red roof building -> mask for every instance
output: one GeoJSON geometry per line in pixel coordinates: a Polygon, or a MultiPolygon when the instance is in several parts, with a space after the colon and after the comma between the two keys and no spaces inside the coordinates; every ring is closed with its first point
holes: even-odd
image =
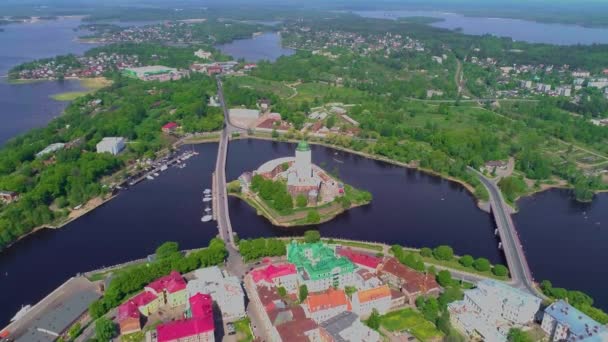
{"type": "Polygon", "coordinates": [[[251,273],[252,278],[256,286],[283,286],[289,291],[297,289],[297,273],[295,265],[288,263],[283,264],[271,264],[265,267],[254,270],[251,273]]]}
{"type": "Polygon", "coordinates": [[[119,323],[121,336],[122,335],[130,334],[136,332],[141,331],[141,327],[140,312],[136,303],[130,300],[119,306],[118,311],[117,319],[119,323]]]}
{"type": "Polygon", "coordinates": [[[413,304],[417,296],[422,295],[438,295],[440,291],[440,288],[432,274],[427,274],[418,272],[402,264],[395,257],[387,257],[379,267],[378,272],[381,278],[386,282],[395,287],[400,288],[403,293],[408,297],[410,304],[413,304]]]}
{"type": "Polygon", "coordinates": [[[378,266],[381,263],[382,259],[368,254],[356,252],[349,248],[337,248],[337,255],[343,256],[347,258],[352,262],[360,266],[375,270],[376,270],[378,266]]]}
{"type": "Polygon", "coordinates": [[[169,133],[174,131],[180,126],[176,123],[174,122],[170,122],[162,126],[162,131],[166,133],[169,133]]]}
{"type": "Polygon", "coordinates": [[[210,295],[198,293],[189,299],[192,318],[184,320],[175,321],[160,325],[156,328],[157,342],[199,341],[214,341],[214,324],[212,306],[212,299],[210,295]]]}
{"type": "Polygon", "coordinates": [[[149,284],[146,288],[146,290],[152,290],[158,294],[163,293],[161,292],[166,291],[169,293],[175,293],[186,289],[186,283],[180,274],[176,271],[170,271],[172,272],[168,275],[160,278],[149,284]]]}

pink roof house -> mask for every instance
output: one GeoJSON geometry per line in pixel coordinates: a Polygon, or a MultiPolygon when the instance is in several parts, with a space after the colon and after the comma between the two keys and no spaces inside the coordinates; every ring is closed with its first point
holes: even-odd
{"type": "Polygon", "coordinates": [[[153,294],[160,298],[160,305],[167,305],[174,307],[181,305],[185,305],[187,301],[186,283],[178,271],[172,271],[169,275],[160,278],[154,281],[145,287],[145,291],[153,294]]]}
{"type": "Polygon", "coordinates": [[[270,264],[265,267],[256,269],[251,272],[251,276],[256,286],[264,286],[268,287],[273,286],[283,286],[289,291],[293,291],[297,289],[297,271],[295,265],[288,263],[282,264],[270,264]]]}
{"type": "Polygon", "coordinates": [[[174,342],[186,339],[194,341],[214,341],[214,325],[212,305],[212,299],[210,295],[198,293],[189,299],[192,318],[184,320],[179,320],[157,326],[157,338],[158,342],[174,342]]]}

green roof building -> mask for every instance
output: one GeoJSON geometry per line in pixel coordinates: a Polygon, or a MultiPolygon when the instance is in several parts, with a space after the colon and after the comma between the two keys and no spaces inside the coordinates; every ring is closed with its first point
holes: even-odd
{"type": "Polygon", "coordinates": [[[287,247],[287,260],[297,266],[299,281],[307,285],[309,291],[314,292],[326,290],[330,287],[334,287],[343,288],[354,283],[354,273],[356,269],[355,265],[347,258],[336,256],[334,249],[321,242],[311,243],[299,243],[292,241],[287,247]]]}

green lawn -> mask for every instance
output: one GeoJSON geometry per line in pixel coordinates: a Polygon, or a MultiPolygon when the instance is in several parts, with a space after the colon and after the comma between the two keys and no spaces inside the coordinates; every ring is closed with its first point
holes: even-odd
{"type": "Polygon", "coordinates": [[[235,329],[237,333],[237,337],[239,342],[246,342],[253,341],[254,337],[251,330],[250,326],[250,322],[249,318],[244,318],[235,322],[234,323],[235,329]]]}
{"type": "Polygon", "coordinates": [[[327,84],[319,83],[304,83],[297,86],[298,95],[293,98],[293,101],[298,102],[306,101],[313,104],[315,98],[322,99],[326,97],[332,102],[334,101],[346,103],[358,103],[361,98],[365,97],[365,93],[356,89],[343,87],[334,87],[327,84]]]}
{"type": "Polygon", "coordinates": [[[265,92],[271,92],[275,94],[280,97],[285,98],[293,95],[293,90],[281,82],[276,81],[266,80],[259,78],[251,76],[244,76],[240,77],[234,77],[230,79],[239,85],[239,87],[243,87],[250,88],[265,92]]]}
{"type": "MultiPolygon", "coordinates": [[[[382,252],[383,248],[382,246],[378,245],[361,242],[346,241],[338,239],[331,239],[332,240],[337,244],[341,245],[346,246],[361,248],[382,252]]],[[[328,242],[330,239],[323,239],[323,241],[328,242]]]]}
{"type": "Polygon", "coordinates": [[[389,313],[385,315],[381,316],[381,326],[392,332],[399,331],[406,331],[410,333],[420,340],[425,341],[442,336],[442,333],[436,328],[434,324],[424,319],[424,317],[420,313],[409,308],[389,313]]]}

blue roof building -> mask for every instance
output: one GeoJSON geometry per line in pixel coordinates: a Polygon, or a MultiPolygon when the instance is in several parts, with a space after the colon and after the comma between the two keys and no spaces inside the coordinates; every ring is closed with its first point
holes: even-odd
{"type": "Polygon", "coordinates": [[[603,342],[608,341],[608,329],[561,299],[545,309],[541,327],[549,336],[551,341],[566,341],[603,342]]]}

